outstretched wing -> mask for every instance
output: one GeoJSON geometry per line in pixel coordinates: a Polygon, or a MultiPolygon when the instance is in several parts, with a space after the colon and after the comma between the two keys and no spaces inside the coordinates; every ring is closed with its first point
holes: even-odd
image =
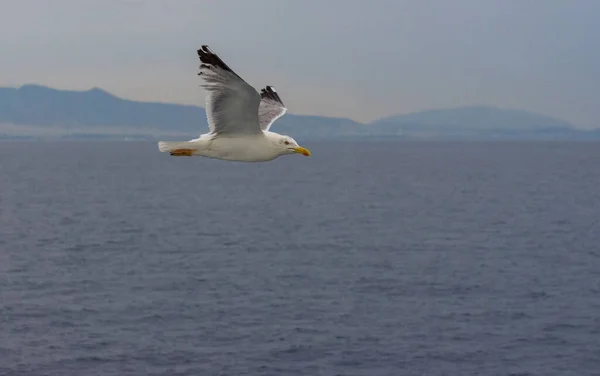
{"type": "Polygon", "coordinates": [[[262,89],[260,94],[261,100],[258,113],[260,128],[264,131],[268,131],[273,122],[285,114],[287,110],[280,97],[272,86],[267,86],[262,89]]]}
{"type": "Polygon", "coordinates": [[[262,132],[259,125],[258,112],[261,98],[258,92],[238,75],[204,44],[197,52],[201,62],[199,74],[204,80],[202,87],[207,90],[206,105],[206,112],[210,131],[214,134],[253,134],[262,132]]]}

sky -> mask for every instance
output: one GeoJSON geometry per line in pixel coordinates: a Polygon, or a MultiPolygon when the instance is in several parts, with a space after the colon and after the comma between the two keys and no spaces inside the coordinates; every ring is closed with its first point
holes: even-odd
{"type": "Polygon", "coordinates": [[[121,97],[131,99],[204,105],[204,91],[199,87],[197,47],[206,44],[243,78],[258,89],[266,85],[275,86],[291,113],[343,117],[366,122],[382,117],[433,108],[446,108],[469,105],[489,105],[527,110],[561,118],[583,128],[600,127],[600,1],[593,0],[216,0],[0,0],[0,86],[17,86],[33,83],[64,89],[85,90],[97,86],[121,97]]]}

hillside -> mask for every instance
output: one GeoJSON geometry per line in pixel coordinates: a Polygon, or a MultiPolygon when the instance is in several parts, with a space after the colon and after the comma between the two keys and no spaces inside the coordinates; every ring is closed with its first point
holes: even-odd
{"type": "Polygon", "coordinates": [[[436,109],[389,117],[378,120],[371,124],[376,125],[391,125],[412,126],[417,125],[421,126],[436,127],[482,129],[498,129],[533,130],[547,128],[575,128],[572,124],[562,120],[521,110],[507,109],[502,109],[490,106],[470,106],[448,109],[436,109]]]}
{"type": "MultiPolygon", "coordinates": [[[[0,88],[0,137],[8,138],[19,137],[81,137],[171,139],[194,137],[208,129],[204,108],[197,106],[133,101],[117,97],[99,88],[82,91],[59,90],[37,85],[25,85],[19,88],[0,88]]],[[[485,139],[504,138],[545,139],[600,138],[600,132],[587,132],[579,130],[565,121],[524,111],[481,106],[450,109],[439,109],[389,117],[365,125],[349,119],[287,114],[278,120],[273,129],[280,133],[293,135],[296,139],[319,138],[380,137],[463,139],[485,139]]]]}
{"type": "Polygon", "coordinates": [[[448,109],[435,109],[384,118],[371,123],[380,133],[409,137],[467,138],[581,138],[596,137],[598,132],[586,132],[578,129],[573,125],[563,120],[521,110],[505,109],[489,106],[470,106],[448,109]]]}
{"type": "MultiPolygon", "coordinates": [[[[85,91],[77,91],[59,90],[37,85],[25,85],[19,88],[0,88],[0,124],[5,124],[4,133],[19,134],[19,128],[25,133],[48,134],[58,134],[62,133],[95,135],[110,134],[126,134],[132,136],[178,136],[187,135],[193,137],[208,130],[205,111],[202,107],[196,106],[162,103],[140,102],[119,98],[101,89],[95,88],[85,91]]],[[[348,119],[293,115],[289,114],[277,121],[277,131],[293,133],[298,136],[309,135],[327,136],[331,133],[338,135],[350,135],[363,125],[348,119]]]]}

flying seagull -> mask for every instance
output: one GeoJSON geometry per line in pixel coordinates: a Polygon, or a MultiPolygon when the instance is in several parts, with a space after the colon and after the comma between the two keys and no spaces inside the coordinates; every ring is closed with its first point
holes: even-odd
{"type": "Polygon", "coordinates": [[[210,131],[196,139],[188,141],[172,142],[160,141],[158,145],[160,152],[169,152],[173,156],[200,156],[217,159],[248,162],[260,162],[269,161],[283,155],[297,153],[310,157],[310,151],[298,145],[294,138],[269,131],[274,121],[285,114],[287,110],[280,97],[272,86],[267,86],[259,92],[247,83],[207,46],[203,45],[197,52],[201,63],[198,75],[203,79],[202,87],[207,90],[206,105],[206,112],[210,131]]]}

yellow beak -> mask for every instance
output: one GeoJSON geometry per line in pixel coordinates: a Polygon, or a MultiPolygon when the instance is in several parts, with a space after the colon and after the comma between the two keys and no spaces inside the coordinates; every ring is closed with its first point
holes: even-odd
{"type": "Polygon", "coordinates": [[[301,147],[300,147],[293,148],[294,151],[308,157],[312,154],[311,153],[308,149],[301,147]]]}

